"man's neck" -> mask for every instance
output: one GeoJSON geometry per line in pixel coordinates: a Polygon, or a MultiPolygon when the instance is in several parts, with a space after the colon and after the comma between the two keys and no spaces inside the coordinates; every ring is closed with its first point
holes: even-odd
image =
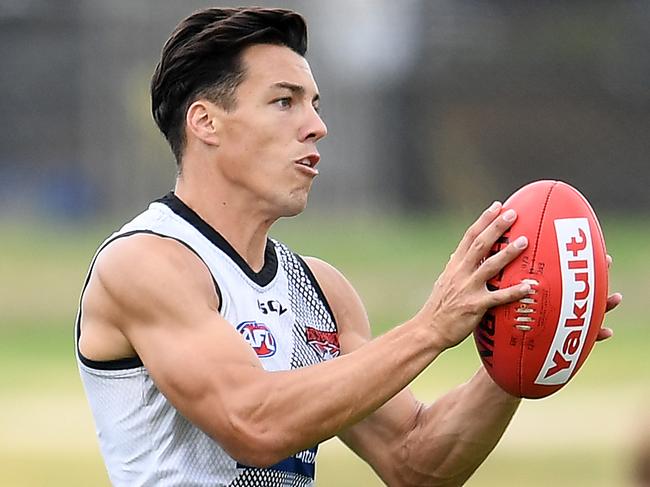
{"type": "Polygon", "coordinates": [[[263,267],[266,244],[269,229],[275,220],[271,219],[262,215],[255,209],[233,198],[228,198],[227,191],[219,191],[219,188],[198,184],[193,184],[187,181],[182,177],[178,177],[174,192],[182,201],[194,211],[207,223],[222,235],[254,271],[258,272],[263,267]]]}

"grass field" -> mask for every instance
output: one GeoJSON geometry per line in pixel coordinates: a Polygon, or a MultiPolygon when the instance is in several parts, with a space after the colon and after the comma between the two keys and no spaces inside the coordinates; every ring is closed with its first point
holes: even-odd
{"type": "MultiPolygon", "coordinates": [[[[0,412],[0,486],[108,486],[99,454],[90,415],[76,369],[73,352],[72,325],[80,288],[90,257],[110,226],[101,224],[88,228],[22,225],[3,220],[0,261],[0,412]]],[[[525,401],[499,446],[467,485],[474,486],[520,485],[529,486],[631,486],[629,470],[633,441],[642,424],[650,418],[650,370],[647,309],[650,296],[650,226],[647,219],[620,220],[612,216],[603,220],[608,247],[615,260],[611,275],[611,287],[624,293],[624,305],[607,320],[617,331],[614,339],[599,345],[572,384],[554,396],[540,401],[525,401]]],[[[369,310],[376,335],[409,317],[422,303],[470,217],[403,220],[360,217],[346,222],[309,217],[281,224],[275,233],[301,253],[321,256],[341,269],[358,289],[369,310]]],[[[479,365],[471,339],[453,350],[447,352],[418,378],[413,386],[421,400],[432,401],[450,387],[467,379],[479,365]]],[[[334,439],[322,445],[317,472],[319,486],[382,486],[372,471],[334,439]]]]}

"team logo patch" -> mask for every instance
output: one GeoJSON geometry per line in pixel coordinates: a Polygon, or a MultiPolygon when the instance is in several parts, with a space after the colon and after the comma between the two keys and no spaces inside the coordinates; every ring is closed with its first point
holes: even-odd
{"type": "Polygon", "coordinates": [[[270,330],[265,324],[253,321],[246,321],[238,325],[237,329],[245,340],[248,342],[256,353],[258,357],[262,358],[269,357],[275,354],[276,350],[276,341],[270,330]]]}
{"type": "Polygon", "coordinates": [[[319,355],[324,360],[328,360],[339,356],[340,352],[340,348],[337,332],[329,332],[323,331],[310,327],[306,327],[306,334],[307,342],[319,355]]]}

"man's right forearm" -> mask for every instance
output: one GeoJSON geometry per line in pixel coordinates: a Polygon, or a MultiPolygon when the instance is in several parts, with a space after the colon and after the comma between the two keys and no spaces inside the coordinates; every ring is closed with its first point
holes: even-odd
{"type": "MultiPolygon", "coordinates": [[[[229,453],[243,462],[261,466],[273,464],[294,453],[310,447],[334,435],[342,429],[360,420],[378,408],[405,387],[442,352],[425,324],[412,319],[349,354],[320,364],[290,371],[267,372],[260,369],[250,370],[242,377],[238,371],[239,386],[229,388],[228,408],[221,408],[229,414],[228,423],[232,425],[237,440],[229,453]]],[[[222,401],[219,391],[205,392],[205,407],[209,409],[211,401],[222,401]]],[[[203,428],[223,442],[223,430],[213,432],[209,423],[203,428]]],[[[213,428],[221,428],[216,423],[213,428]]]]}

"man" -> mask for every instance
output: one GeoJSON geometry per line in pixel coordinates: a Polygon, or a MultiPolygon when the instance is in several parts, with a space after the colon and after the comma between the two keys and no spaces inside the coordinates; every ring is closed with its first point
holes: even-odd
{"type": "MultiPolygon", "coordinates": [[[[526,283],[490,293],[485,282],[521,253],[528,243],[522,236],[494,256],[486,258],[490,247],[517,217],[494,202],[467,231],[421,310],[410,320],[373,341],[366,313],[354,289],[336,269],[316,258],[302,258],[266,236],[274,221],[303,211],[320,159],[315,144],[328,133],[319,115],[319,93],[305,56],[307,28],[299,14],[279,9],[210,9],[197,12],[180,23],[165,45],[151,86],[153,115],[178,161],[176,189],[109,238],[96,254],[83,292],[77,328],[79,366],[98,430],[101,449],[113,484],[127,486],[301,486],[312,485],[317,443],[336,435],[371,465],[388,485],[461,485],[496,445],[520,402],[496,386],[484,370],[428,407],[418,402],[407,389],[408,384],[441,353],[466,338],[489,307],[521,299],[531,290],[526,283]]],[[[621,297],[613,296],[610,306],[615,306],[621,297]]]]}

